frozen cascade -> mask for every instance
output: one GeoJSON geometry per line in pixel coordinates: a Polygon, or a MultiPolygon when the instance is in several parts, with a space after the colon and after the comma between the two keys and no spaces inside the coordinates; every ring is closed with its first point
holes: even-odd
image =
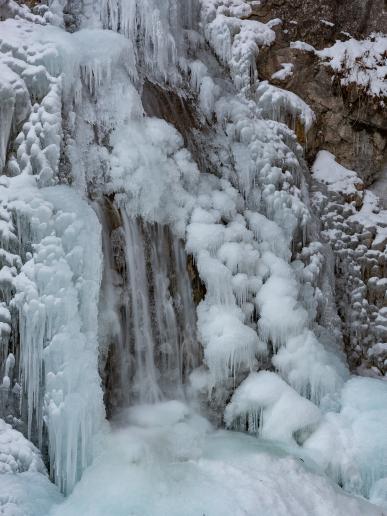
{"type": "MultiPolygon", "coordinates": [[[[172,235],[167,227],[157,224],[149,224],[132,217],[123,208],[116,212],[123,224],[111,231],[104,222],[105,279],[102,289],[103,302],[102,313],[106,314],[101,331],[105,330],[110,318],[111,334],[100,336],[106,344],[105,357],[106,367],[114,369],[107,374],[108,403],[113,413],[134,403],[154,403],[165,398],[184,397],[184,389],[189,373],[200,364],[200,350],[196,335],[196,315],[187,267],[187,258],[181,241],[172,235]]],[[[103,210],[98,210],[103,218],[103,210]]]]}
{"type": "MultiPolygon", "coordinates": [[[[101,269],[100,234],[97,220],[92,210],[82,203],[72,191],[57,189],[43,191],[43,202],[39,205],[36,196],[32,203],[36,210],[35,221],[38,230],[47,225],[46,234],[35,247],[32,256],[23,266],[15,281],[16,291],[15,301],[20,313],[20,360],[27,403],[28,438],[32,437],[32,428],[36,429],[38,444],[42,446],[43,420],[48,432],[52,475],[63,491],[70,491],[91,459],[93,425],[102,425],[104,414],[101,404],[100,381],[96,373],[97,363],[97,314],[96,307],[99,291],[101,269]],[[88,231],[88,250],[92,252],[93,260],[86,260],[85,238],[88,231]],[[44,207],[44,199],[53,203],[57,212],[50,212],[50,203],[44,207]],[[44,221],[51,216],[51,225],[44,221]],[[42,385],[46,386],[43,399],[42,385]]],[[[33,242],[36,237],[33,233],[30,237],[33,242]]]]}
{"type": "MultiPolygon", "coordinates": [[[[143,241],[140,235],[140,229],[136,220],[129,220],[124,214],[123,219],[123,225],[125,241],[125,249],[128,293],[130,298],[129,303],[131,317],[127,318],[133,322],[134,358],[134,382],[133,386],[135,395],[140,403],[152,403],[160,400],[161,396],[157,381],[156,368],[154,360],[154,339],[152,334],[151,317],[151,308],[149,300],[149,294],[147,290],[146,263],[143,241]]],[[[126,336],[130,339],[130,333],[126,336]]]]}
{"type": "Polygon", "coordinates": [[[98,0],[97,4],[100,14],[102,26],[125,35],[131,42],[139,69],[143,68],[156,79],[167,82],[178,83],[180,78],[179,68],[184,65],[183,58],[185,47],[185,41],[184,28],[190,27],[193,22],[196,1],[188,0],[183,4],[177,0],[166,0],[162,2],[155,0],[98,0]]]}
{"type": "Polygon", "coordinates": [[[382,510],[356,496],[360,495],[386,506],[386,382],[370,379],[349,379],[329,285],[327,255],[313,226],[305,177],[308,172],[292,128],[298,120],[307,132],[315,119],[312,110],[297,97],[259,80],[255,62],[261,47],[273,44],[277,19],[264,24],[251,19],[252,3],[241,0],[148,0],[52,1],[32,12],[10,0],[0,4],[0,99],[1,103],[0,136],[0,259],[1,415],[41,448],[52,479],[67,497],[64,501],[49,481],[37,449],[0,420],[0,473],[7,475],[0,484],[0,513],[36,516],[43,510],[56,516],[180,514],[183,502],[187,515],[257,515],[382,515],[382,510]],[[261,439],[213,428],[197,409],[220,425],[258,435],[261,439]],[[42,510],[34,501],[46,491],[42,510]],[[29,499],[21,494],[31,479],[29,499]],[[353,497],[342,492],[334,483],[342,485],[353,497]],[[15,493],[11,501],[4,493],[4,489],[15,493]],[[159,106],[167,96],[169,107],[159,106]]]}

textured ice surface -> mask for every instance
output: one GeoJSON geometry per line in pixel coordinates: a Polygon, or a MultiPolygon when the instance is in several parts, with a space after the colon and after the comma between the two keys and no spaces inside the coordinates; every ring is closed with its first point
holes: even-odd
{"type": "Polygon", "coordinates": [[[255,61],[258,54],[260,46],[270,46],[275,40],[275,34],[270,25],[251,20],[241,20],[242,17],[248,17],[251,12],[251,6],[246,2],[235,0],[229,0],[225,2],[217,0],[206,0],[201,2],[202,6],[201,12],[205,35],[221,62],[229,68],[235,86],[243,91],[249,88],[251,84],[257,77],[257,73],[255,61]]]}
{"type": "Polygon", "coordinates": [[[100,17],[103,27],[125,35],[129,40],[133,49],[134,58],[154,76],[158,79],[173,82],[179,80],[178,64],[183,52],[183,26],[191,21],[193,1],[188,0],[184,4],[184,10],[178,0],[168,0],[160,3],[154,0],[136,0],[132,1],[120,0],[99,0],[96,11],[100,13],[100,17]]]}
{"type": "Polygon", "coordinates": [[[82,470],[90,460],[93,434],[101,427],[104,414],[98,369],[97,308],[101,270],[101,249],[99,224],[95,214],[77,194],[67,187],[35,189],[32,176],[21,175],[13,179],[4,193],[7,197],[8,206],[15,209],[21,223],[25,224],[24,237],[34,244],[19,274],[12,280],[16,290],[15,303],[20,312],[20,362],[24,387],[28,402],[28,435],[35,429],[40,444],[44,416],[50,440],[50,458],[54,477],[63,490],[71,489],[82,470]],[[40,387],[43,380],[45,384],[45,393],[40,387]],[[89,259],[87,252],[94,258],[89,259]]]}
{"type": "Polygon", "coordinates": [[[262,371],[258,373],[251,373],[235,391],[230,402],[225,411],[225,419],[227,426],[242,430],[247,428],[250,433],[255,433],[263,437],[284,442],[294,443],[296,438],[301,438],[303,433],[311,432],[318,424],[321,416],[318,408],[308,400],[302,397],[274,373],[267,371],[262,371]]]}
{"type": "Polygon", "coordinates": [[[358,498],[351,498],[328,480],[305,465],[308,460],[296,450],[279,447],[236,432],[214,431],[207,421],[191,412],[189,408],[177,402],[173,401],[156,406],[133,407],[126,417],[133,425],[114,428],[104,443],[102,451],[69,498],[49,514],[53,516],[97,516],[109,514],[113,516],[165,516],[196,516],[204,514],[208,516],[309,516],[342,516],[346,514],[353,516],[382,516],[382,510],[358,498]]]}
{"type": "Polygon", "coordinates": [[[61,503],[63,499],[55,485],[52,484],[46,476],[41,474],[27,471],[19,474],[8,474],[0,475],[0,514],[3,516],[41,516],[49,514],[51,507],[55,504],[61,503]]]}
{"type": "Polygon", "coordinates": [[[15,474],[27,471],[45,473],[45,468],[39,452],[32,443],[27,440],[21,433],[15,430],[0,418],[0,474],[11,473],[15,474]]]}
{"type": "Polygon", "coordinates": [[[296,119],[300,120],[304,127],[306,132],[311,128],[316,118],[313,111],[302,99],[292,92],[283,90],[264,81],[259,84],[256,91],[257,101],[257,105],[260,107],[267,118],[281,122],[285,122],[288,116],[292,118],[292,128],[295,128],[296,119]]]}
{"type": "Polygon", "coordinates": [[[330,476],[348,491],[354,493],[360,493],[367,497],[372,493],[386,504],[386,500],[382,493],[383,480],[386,476],[387,452],[387,434],[385,430],[387,423],[387,383],[383,380],[355,377],[349,380],[344,386],[340,399],[341,408],[338,413],[327,413],[316,431],[304,445],[312,454],[315,459],[327,472],[330,476]]]}
{"type": "Polygon", "coordinates": [[[0,515],[5,516],[41,516],[48,513],[50,506],[61,501],[61,497],[57,489],[49,480],[39,452],[22,434],[0,419],[0,515]]]}

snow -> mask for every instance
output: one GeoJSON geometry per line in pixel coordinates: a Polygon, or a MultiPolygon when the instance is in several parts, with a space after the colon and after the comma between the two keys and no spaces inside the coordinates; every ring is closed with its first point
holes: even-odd
{"type": "Polygon", "coordinates": [[[385,56],[387,51],[387,37],[382,34],[375,33],[370,35],[367,39],[359,40],[352,38],[344,42],[338,41],[332,46],[316,52],[317,55],[326,62],[328,66],[341,75],[341,83],[344,85],[356,84],[365,89],[369,95],[382,97],[387,95],[386,77],[387,75],[387,65],[385,56]]]}
{"type": "Polygon", "coordinates": [[[291,63],[281,63],[282,68],[278,71],[272,74],[271,79],[283,81],[287,79],[293,75],[293,71],[294,65],[291,63]]]}
{"type": "Polygon", "coordinates": [[[311,45],[305,42],[300,41],[290,42],[290,48],[298,49],[299,50],[309,52],[315,52],[315,48],[311,45]]]}
{"type": "MultiPolygon", "coordinates": [[[[363,40],[357,40],[346,33],[342,33],[350,39],[343,41],[338,40],[331,46],[321,50],[317,50],[306,42],[298,41],[289,43],[291,48],[314,53],[317,56],[338,75],[343,86],[356,85],[361,88],[368,94],[375,97],[383,97],[387,95],[386,77],[387,73],[386,53],[387,49],[387,37],[381,33],[373,33],[363,40]]],[[[330,27],[334,24],[323,20],[319,20],[325,25],[330,27]]]]}
{"type": "Polygon", "coordinates": [[[381,208],[381,203],[380,198],[375,195],[372,191],[366,190],[364,193],[363,202],[360,210],[354,212],[349,219],[350,222],[359,223],[367,229],[376,230],[376,235],[372,245],[373,248],[378,249],[382,245],[382,249],[385,247],[387,239],[387,210],[381,208]]]}
{"type": "Polygon", "coordinates": [[[350,202],[354,200],[354,196],[359,197],[362,202],[360,209],[355,209],[352,207],[353,214],[347,219],[350,223],[360,225],[374,233],[375,237],[372,244],[372,248],[377,249],[384,248],[387,237],[387,210],[381,208],[381,201],[376,194],[377,190],[372,191],[367,189],[363,192],[364,184],[358,176],[355,171],[348,170],[337,162],[335,156],[327,151],[320,151],[317,156],[312,168],[312,173],[314,178],[327,186],[328,191],[332,192],[336,192],[342,195],[350,202]]]}
{"type": "Polygon", "coordinates": [[[335,24],[329,21],[322,19],[321,18],[320,23],[323,23],[321,24],[325,25],[329,27],[334,27],[335,25],[335,24]]]}
{"type": "Polygon", "coordinates": [[[318,181],[326,184],[329,191],[338,192],[346,196],[354,195],[358,193],[363,183],[354,171],[348,170],[337,162],[335,156],[327,151],[323,150],[318,153],[312,168],[313,177],[318,181]]]}

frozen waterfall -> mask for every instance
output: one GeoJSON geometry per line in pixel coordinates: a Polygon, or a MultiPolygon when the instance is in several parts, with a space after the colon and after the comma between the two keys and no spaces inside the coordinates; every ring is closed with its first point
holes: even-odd
{"type": "Polygon", "coordinates": [[[252,516],[326,515],[382,516],[387,509],[387,383],[380,379],[351,377],[346,363],[337,312],[332,293],[330,253],[319,234],[308,196],[308,169],[293,129],[296,120],[308,133],[315,115],[299,97],[259,80],[256,59],[262,48],[274,44],[278,19],[263,24],[252,17],[253,2],[242,0],[55,0],[30,8],[10,0],[0,3],[0,514],[7,516],[97,516],[101,515],[252,516]]]}
{"type": "MultiPolygon", "coordinates": [[[[111,332],[106,333],[109,321],[104,318],[100,326],[106,349],[105,366],[108,404],[111,409],[124,408],[137,403],[155,403],[164,399],[184,398],[184,389],[190,372],[199,365],[201,357],[196,334],[196,315],[189,276],[187,270],[187,256],[181,241],[172,235],[166,226],[146,223],[128,215],[124,208],[115,212],[122,224],[113,230],[109,229],[107,221],[103,224],[104,232],[105,276],[102,287],[102,314],[109,314],[111,332]]],[[[100,210],[102,218],[104,213],[100,210]]]]}

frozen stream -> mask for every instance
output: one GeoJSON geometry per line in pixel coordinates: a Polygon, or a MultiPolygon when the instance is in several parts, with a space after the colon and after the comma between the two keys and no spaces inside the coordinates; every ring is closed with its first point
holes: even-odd
{"type": "Polygon", "coordinates": [[[71,496],[61,505],[53,510],[50,516],[103,516],[203,516],[305,516],[382,515],[382,511],[361,499],[350,497],[317,472],[305,453],[294,447],[286,447],[235,432],[215,431],[205,419],[191,412],[182,402],[170,401],[159,405],[133,407],[103,440],[102,452],[83,477],[71,496]]]}

